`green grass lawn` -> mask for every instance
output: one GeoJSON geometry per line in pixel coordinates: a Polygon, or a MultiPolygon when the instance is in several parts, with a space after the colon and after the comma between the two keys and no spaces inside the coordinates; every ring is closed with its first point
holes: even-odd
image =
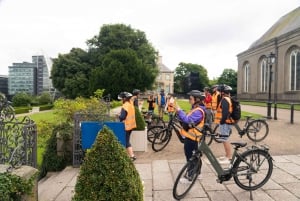
{"type": "MultiPolygon", "coordinates": [[[[30,114],[26,116],[28,116],[34,121],[36,122],[37,126],[38,128],[40,123],[41,124],[43,121],[47,122],[54,123],[58,121],[58,117],[57,116],[54,112],[54,110],[50,110],[46,112],[36,113],[30,114]]],[[[42,162],[42,157],[45,150],[45,142],[39,137],[39,133],[38,132],[37,141],[37,163],[39,168],[42,162]]],[[[20,119],[24,118],[21,116],[17,118],[20,119]]]]}
{"type": "MultiPolygon", "coordinates": [[[[244,101],[239,102],[243,105],[249,105],[256,106],[267,107],[267,103],[265,102],[256,102],[244,101]]],[[[277,108],[282,109],[289,109],[291,108],[291,104],[287,104],[279,103],[277,104],[277,108]]],[[[300,104],[294,104],[294,109],[298,111],[300,111],[300,104]]],[[[272,109],[274,106],[274,104],[272,104],[272,109]]]]}

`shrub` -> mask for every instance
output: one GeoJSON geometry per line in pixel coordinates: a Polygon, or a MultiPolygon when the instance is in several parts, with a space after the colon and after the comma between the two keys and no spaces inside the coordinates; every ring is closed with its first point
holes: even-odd
{"type": "Polygon", "coordinates": [[[137,126],[135,130],[144,130],[146,125],[143,117],[139,109],[137,108],[139,107],[135,107],[135,111],[136,125],[137,126]]]}
{"type": "Polygon", "coordinates": [[[29,195],[32,191],[32,189],[34,185],[34,180],[36,177],[36,175],[27,180],[20,177],[16,175],[5,172],[6,173],[0,173],[0,190],[1,200],[10,201],[17,201],[21,200],[22,195],[29,195]]]}
{"type": "Polygon", "coordinates": [[[87,154],[81,167],[75,188],[75,193],[73,201],[88,201],[111,200],[138,201],[143,200],[143,187],[138,173],[134,165],[128,156],[125,149],[119,142],[111,130],[110,131],[105,125],[102,130],[99,132],[95,142],[91,149],[87,154]]]}
{"type": "Polygon", "coordinates": [[[67,164],[71,164],[72,158],[71,154],[69,154],[57,155],[57,133],[59,132],[62,137],[63,135],[63,139],[68,139],[71,135],[72,137],[73,127],[68,123],[62,123],[60,124],[55,126],[50,137],[47,141],[46,149],[43,155],[42,165],[41,166],[39,172],[39,179],[43,178],[47,173],[49,171],[59,171],[65,168],[67,164]]]}

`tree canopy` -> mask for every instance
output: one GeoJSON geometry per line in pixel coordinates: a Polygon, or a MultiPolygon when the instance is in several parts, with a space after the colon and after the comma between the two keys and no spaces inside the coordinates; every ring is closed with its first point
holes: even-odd
{"type": "Polygon", "coordinates": [[[116,99],[118,92],[126,90],[130,92],[135,88],[143,90],[151,88],[158,73],[158,68],[156,64],[156,60],[157,54],[154,48],[148,41],[144,32],[133,29],[129,26],[122,24],[116,24],[112,25],[103,25],[100,30],[99,34],[88,40],[87,39],[88,50],[86,51],[79,48],[73,48],[69,54],[60,54],[54,61],[51,76],[54,87],[58,89],[62,94],[69,98],[75,98],[79,96],[87,97],[92,95],[98,89],[106,89],[103,95],[110,94],[116,99]]]}
{"type": "Polygon", "coordinates": [[[194,73],[199,75],[199,79],[197,80],[198,84],[198,90],[202,90],[205,86],[208,86],[209,82],[209,77],[208,79],[207,71],[203,66],[196,64],[189,63],[185,63],[181,62],[177,68],[175,70],[175,74],[174,81],[175,79],[174,87],[175,93],[185,93],[189,91],[190,90],[189,87],[185,87],[187,80],[186,80],[189,75],[194,73]]]}
{"type": "Polygon", "coordinates": [[[236,94],[237,90],[237,72],[235,70],[231,69],[224,69],[221,75],[218,79],[218,84],[225,84],[231,86],[233,90],[232,90],[231,94],[236,94]]]}

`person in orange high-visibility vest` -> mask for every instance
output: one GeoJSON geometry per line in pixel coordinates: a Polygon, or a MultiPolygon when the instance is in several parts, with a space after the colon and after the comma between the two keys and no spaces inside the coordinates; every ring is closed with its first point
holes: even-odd
{"type": "Polygon", "coordinates": [[[213,85],[212,88],[212,100],[211,105],[212,103],[211,108],[212,106],[213,117],[216,114],[217,108],[220,102],[222,97],[221,98],[221,94],[218,90],[218,85],[213,85]]]}
{"type": "Polygon", "coordinates": [[[184,148],[186,159],[187,161],[191,158],[193,150],[197,149],[199,139],[202,134],[197,129],[189,127],[191,126],[189,125],[193,123],[193,124],[198,127],[203,127],[204,125],[205,113],[205,107],[203,102],[205,97],[204,93],[201,92],[197,90],[193,90],[188,93],[189,97],[189,101],[192,107],[191,111],[187,114],[179,108],[179,106],[176,107],[176,111],[178,115],[179,120],[180,120],[182,125],[181,134],[185,137],[184,144],[184,148]]]}
{"type": "Polygon", "coordinates": [[[170,118],[174,115],[176,106],[176,102],[175,99],[171,93],[170,92],[167,96],[166,107],[165,109],[168,113],[170,118]]]}
{"type": "Polygon", "coordinates": [[[219,85],[218,90],[221,92],[222,98],[219,105],[218,105],[215,117],[215,123],[219,124],[220,132],[219,140],[222,141],[224,148],[225,152],[225,156],[220,158],[220,163],[223,164],[229,164],[232,156],[231,144],[229,142],[229,137],[231,130],[231,124],[235,122],[230,118],[230,114],[232,113],[232,103],[230,97],[230,92],[232,89],[230,86],[226,85],[222,84],[224,85],[219,85]]]}
{"type": "Polygon", "coordinates": [[[122,92],[118,95],[118,99],[122,100],[123,103],[121,111],[119,118],[119,120],[125,124],[126,142],[126,149],[128,154],[132,161],[136,160],[130,141],[130,136],[133,129],[136,128],[135,111],[133,103],[131,101],[132,94],[128,92],[122,92]]]}

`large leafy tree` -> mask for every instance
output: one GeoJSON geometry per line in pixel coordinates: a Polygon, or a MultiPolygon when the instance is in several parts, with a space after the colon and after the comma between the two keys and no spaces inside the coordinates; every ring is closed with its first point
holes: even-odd
{"type": "Polygon", "coordinates": [[[105,92],[107,92],[111,94],[113,98],[116,98],[118,93],[121,91],[127,91],[131,92],[134,88],[138,88],[143,91],[147,88],[150,88],[155,78],[153,73],[149,70],[152,68],[145,68],[141,60],[137,57],[136,52],[130,49],[121,49],[119,50],[113,50],[106,54],[103,59],[101,67],[97,68],[93,70],[90,83],[90,91],[95,91],[99,88],[106,88],[105,92]]]}
{"type": "Polygon", "coordinates": [[[197,90],[201,90],[206,86],[208,86],[209,82],[209,77],[208,79],[207,71],[203,66],[196,64],[188,63],[184,63],[182,62],[178,64],[180,65],[175,69],[175,78],[174,76],[175,84],[174,89],[176,93],[186,93],[188,89],[184,87],[186,82],[187,77],[191,72],[200,74],[199,75],[198,83],[199,89],[197,90]]]}
{"type": "Polygon", "coordinates": [[[218,80],[218,84],[225,84],[231,86],[232,88],[233,89],[231,94],[236,94],[237,90],[237,72],[235,70],[231,69],[224,69],[221,75],[218,80]]]}
{"type": "Polygon", "coordinates": [[[104,25],[100,30],[99,34],[88,40],[87,39],[88,51],[77,48],[73,48],[70,53],[59,56],[54,62],[51,75],[54,87],[58,89],[61,93],[70,98],[74,98],[78,96],[89,97],[98,89],[106,89],[104,95],[109,93],[115,95],[116,89],[132,91],[132,89],[137,88],[142,89],[151,88],[158,73],[158,69],[156,63],[157,54],[152,46],[148,41],[144,32],[132,28],[123,24],[117,24],[113,25],[104,25]],[[134,85],[125,77],[130,74],[130,80],[136,80],[134,85]],[[125,50],[117,53],[110,53],[115,50],[125,50]],[[111,82],[103,82],[108,79],[111,82]],[[119,88],[119,83],[122,83],[119,88]],[[112,79],[118,77],[118,79],[112,79]]]}
{"type": "Polygon", "coordinates": [[[75,98],[79,96],[87,97],[88,95],[89,75],[91,68],[89,61],[89,57],[87,52],[79,48],[74,48],[67,54],[61,54],[53,61],[53,65],[51,73],[51,77],[53,82],[54,87],[67,97],[70,98],[75,98]]]}

